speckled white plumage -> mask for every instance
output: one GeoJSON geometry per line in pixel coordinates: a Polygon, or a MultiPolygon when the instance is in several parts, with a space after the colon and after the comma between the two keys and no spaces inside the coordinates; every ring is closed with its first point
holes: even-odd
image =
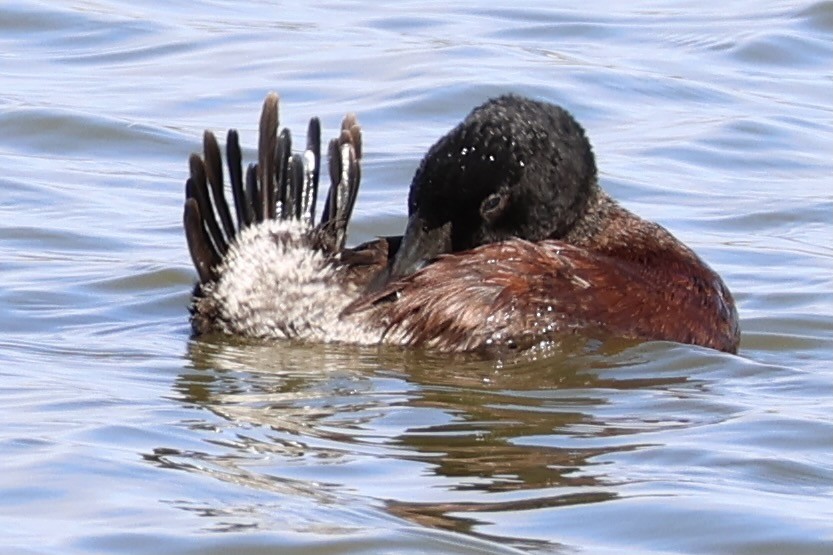
{"type": "Polygon", "coordinates": [[[341,314],[345,307],[359,296],[360,290],[342,276],[336,259],[311,246],[310,225],[296,220],[267,220],[240,231],[217,271],[217,282],[203,285],[202,298],[197,303],[196,312],[209,308],[213,314],[213,328],[228,334],[253,338],[274,339],[296,339],[319,342],[340,342],[356,344],[375,344],[380,342],[383,330],[362,323],[359,319],[342,319],[341,314]]]}

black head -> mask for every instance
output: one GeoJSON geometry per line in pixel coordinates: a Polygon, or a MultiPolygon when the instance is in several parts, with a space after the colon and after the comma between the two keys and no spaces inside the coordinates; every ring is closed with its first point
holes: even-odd
{"type": "Polygon", "coordinates": [[[584,214],[590,197],[597,187],[595,159],[584,131],[568,112],[557,106],[508,94],[489,101],[475,109],[458,125],[436,143],[425,156],[412,181],[408,200],[409,220],[402,244],[390,270],[390,279],[407,275],[438,254],[459,251],[515,237],[534,241],[565,236],[584,214]]]}

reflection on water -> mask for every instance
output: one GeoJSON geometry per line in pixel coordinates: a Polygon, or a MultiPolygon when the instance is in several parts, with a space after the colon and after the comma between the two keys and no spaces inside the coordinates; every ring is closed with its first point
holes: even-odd
{"type": "MultiPolygon", "coordinates": [[[[640,434],[702,424],[688,417],[622,412],[623,398],[676,396],[685,391],[703,394],[708,385],[687,375],[684,368],[675,368],[674,356],[666,359],[669,368],[651,368],[652,349],[625,344],[581,342],[537,360],[484,361],[475,356],[450,357],[388,349],[299,345],[265,345],[222,340],[189,342],[190,368],[175,379],[173,399],[217,414],[225,425],[196,420],[181,423],[219,449],[213,453],[182,452],[162,446],[144,458],[162,466],[246,483],[250,487],[308,497],[322,503],[335,503],[349,488],[335,468],[372,467],[377,459],[398,459],[435,489],[411,499],[399,488],[376,484],[368,491],[351,491],[349,495],[367,495],[379,501],[390,514],[421,525],[491,537],[473,530],[478,514],[550,509],[614,500],[621,495],[622,478],[607,473],[605,460],[614,454],[656,446],[656,442],[640,438],[640,434]],[[292,478],[301,463],[307,469],[322,467],[315,482],[292,478]]],[[[534,540],[504,539],[520,545],[535,545],[534,540]]],[[[393,478],[397,485],[409,476],[393,478]]]]}
{"type": "Polygon", "coordinates": [[[833,2],[829,0],[706,2],[644,0],[594,7],[530,1],[497,7],[475,2],[374,3],[288,2],[270,10],[261,2],[16,1],[0,3],[0,277],[0,517],[2,553],[296,553],[621,553],[829,554],[831,550],[833,286],[831,232],[833,2]],[[270,89],[282,93],[282,123],[296,131],[318,114],[328,137],[346,111],[356,111],[364,126],[365,168],[351,242],[403,229],[408,182],[426,149],[480,101],[510,91],[559,103],[570,109],[590,134],[604,187],[630,209],[669,228],[721,273],[737,299],[743,335],[739,357],[667,343],[570,342],[498,365],[474,358],[324,346],[246,344],[212,338],[189,340],[187,305],[194,274],[180,224],[188,154],[199,149],[203,129],[239,128],[245,159],[253,160],[259,106],[270,89]]]}

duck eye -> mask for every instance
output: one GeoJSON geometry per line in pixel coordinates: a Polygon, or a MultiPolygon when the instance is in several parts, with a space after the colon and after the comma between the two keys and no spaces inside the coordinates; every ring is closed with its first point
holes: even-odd
{"type": "Polygon", "coordinates": [[[483,200],[480,209],[481,216],[490,223],[498,219],[506,207],[507,203],[507,198],[499,193],[495,193],[490,195],[483,200]]]}

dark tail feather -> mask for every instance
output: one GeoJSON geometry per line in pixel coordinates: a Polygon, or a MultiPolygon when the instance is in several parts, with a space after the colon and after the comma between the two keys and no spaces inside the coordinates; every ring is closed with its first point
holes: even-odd
{"type": "MultiPolygon", "coordinates": [[[[271,92],[264,101],[259,130],[258,163],[248,165],[244,176],[238,133],[234,130],[228,131],[226,149],[230,184],[237,223],[236,227],[225,196],[220,148],[213,133],[206,131],[203,138],[203,158],[195,154],[189,158],[190,177],[187,181],[183,221],[190,253],[202,284],[218,279],[217,269],[239,231],[265,219],[301,219],[314,225],[321,170],[321,127],[318,118],[311,118],[307,131],[306,149],[303,154],[291,155],[292,139],[288,130],[278,131],[279,97],[271,92]]],[[[330,252],[338,252],[343,249],[346,238],[346,229],[352,213],[361,179],[361,162],[362,152],[361,129],[354,115],[348,114],[343,120],[339,136],[329,144],[329,170],[331,182],[320,223],[315,228],[316,245],[330,252]]]]}
{"type": "Polygon", "coordinates": [[[311,225],[315,220],[315,215],[319,184],[320,171],[321,145],[321,131],[320,122],[317,117],[313,117],[309,123],[307,134],[307,143],[306,150],[304,154],[306,164],[305,169],[304,183],[305,183],[303,204],[302,209],[302,215],[311,225]]]}
{"type": "Polygon", "coordinates": [[[183,220],[189,249],[193,263],[199,275],[200,283],[207,283],[216,279],[214,268],[220,263],[220,258],[214,249],[205,232],[202,219],[197,201],[193,198],[187,198],[185,202],[183,220]]]}
{"type": "Polygon", "coordinates": [[[329,163],[328,167],[331,184],[328,190],[326,199],[324,205],[321,220],[321,225],[332,220],[336,212],[337,188],[336,184],[340,181],[340,175],[341,171],[337,160],[341,161],[338,152],[338,143],[337,139],[332,139],[328,145],[328,153],[329,163]]]}
{"type": "Polygon", "coordinates": [[[205,130],[203,140],[204,160],[207,177],[211,189],[213,204],[220,219],[226,237],[229,241],[235,236],[235,230],[227,202],[225,196],[224,189],[222,165],[222,159],[217,141],[213,133],[205,130]]]}
{"type": "Polygon", "coordinates": [[[246,177],[246,202],[252,209],[249,225],[253,223],[263,221],[262,203],[260,201],[260,191],[257,178],[258,168],[257,164],[249,164],[247,168],[246,177]]]}
{"type": "Polygon", "coordinates": [[[275,218],[276,185],[275,180],[276,175],[275,158],[277,136],[279,123],[278,119],[279,99],[277,94],[269,93],[264,101],[260,120],[259,135],[257,177],[260,187],[260,205],[258,221],[275,218]]]}
{"type": "Polygon", "coordinates": [[[230,181],[237,219],[238,230],[252,223],[249,216],[251,212],[251,207],[247,206],[243,183],[242,160],[241,152],[239,144],[239,139],[237,131],[232,129],[228,131],[226,149],[230,181]]]}
{"type": "Polygon", "coordinates": [[[294,219],[301,219],[302,204],[305,186],[304,180],[305,176],[304,161],[303,156],[296,154],[291,157],[289,164],[288,176],[289,185],[284,214],[294,219]]]}
{"type": "Polygon", "coordinates": [[[362,143],[361,128],[354,113],[349,113],[344,119],[342,125],[342,135],[346,131],[349,136],[350,143],[353,147],[353,151],[349,163],[348,177],[350,181],[349,191],[350,196],[347,213],[348,221],[351,216],[357,197],[361,176],[361,168],[360,161],[362,157],[362,143]]]}
{"type": "Polygon", "coordinates": [[[343,121],[340,136],[329,143],[329,169],[331,184],[325,205],[321,223],[319,227],[328,235],[331,246],[334,250],[339,251],[343,249],[346,238],[346,231],[356,199],[361,178],[361,132],[360,127],[353,114],[348,114],[343,121]]]}
{"type": "Polygon", "coordinates": [[[216,250],[220,255],[224,255],[227,250],[228,246],[224,237],[217,223],[209,194],[205,167],[202,161],[198,155],[194,154],[190,158],[191,187],[190,188],[191,198],[195,198],[198,206],[201,217],[208,235],[216,250]]]}
{"type": "Polygon", "coordinates": [[[287,202],[289,194],[289,177],[288,173],[290,164],[292,143],[291,134],[288,129],[283,129],[278,139],[276,156],[277,160],[278,198],[278,203],[280,206],[280,211],[276,210],[276,216],[280,216],[281,220],[289,217],[288,206],[287,202]]]}

